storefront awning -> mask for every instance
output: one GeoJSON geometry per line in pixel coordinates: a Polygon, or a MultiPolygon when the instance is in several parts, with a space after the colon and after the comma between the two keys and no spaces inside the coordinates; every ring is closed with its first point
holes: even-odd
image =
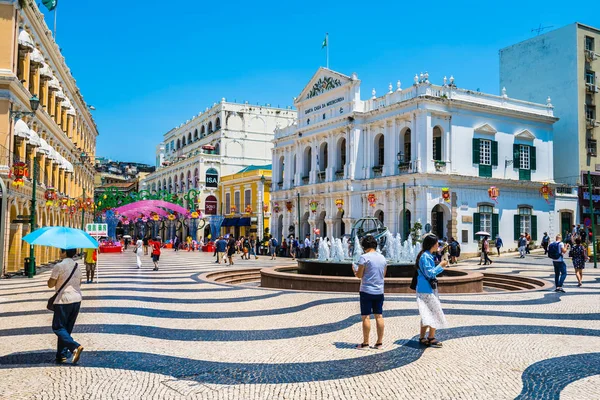
{"type": "Polygon", "coordinates": [[[246,226],[250,226],[251,224],[250,218],[248,217],[241,217],[243,218],[239,218],[239,220],[237,226],[241,226],[239,227],[246,226]]]}

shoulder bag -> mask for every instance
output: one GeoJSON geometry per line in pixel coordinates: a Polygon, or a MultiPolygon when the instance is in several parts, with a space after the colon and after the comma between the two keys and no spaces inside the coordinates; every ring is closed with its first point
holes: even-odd
{"type": "Polygon", "coordinates": [[[46,308],[50,311],[54,311],[54,302],[56,299],[59,293],[63,290],[66,285],[70,280],[74,274],[75,270],[78,268],[78,264],[76,262],[75,266],[72,271],[68,278],[62,285],[56,293],[48,300],[46,308]]]}
{"type": "MultiPolygon", "coordinates": [[[[416,291],[418,279],[418,273],[420,269],[422,273],[421,267],[419,265],[418,270],[416,267],[414,273],[414,274],[411,281],[410,288],[411,289],[416,291]]],[[[431,278],[433,279],[428,278],[426,274],[424,272],[423,275],[424,277],[430,285],[433,290],[437,290],[438,281],[437,278],[431,278]]]]}

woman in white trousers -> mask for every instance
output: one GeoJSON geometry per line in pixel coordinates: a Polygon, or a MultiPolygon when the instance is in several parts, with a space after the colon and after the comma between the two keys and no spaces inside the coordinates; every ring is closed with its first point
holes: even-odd
{"type": "Polygon", "coordinates": [[[134,251],[136,255],[137,260],[137,267],[138,269],[142,267],[142,258],[141,258],[143,254],[143,241],[140,235],[138,235],[138,238],[134,251]]]}

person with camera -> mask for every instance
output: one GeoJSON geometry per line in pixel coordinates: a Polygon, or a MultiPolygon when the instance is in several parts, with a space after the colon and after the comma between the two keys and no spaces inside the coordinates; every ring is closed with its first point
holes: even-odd
{"type": "Polygon", "coordinates": [[[437,290],[437,281],[436,277],[442,272],[447,265],[447,261],[443,260],[436,266],[433,255],[437,252],[439,245],[437,236],[433,234],[428,234],[423,237],[422,248],[421,252],[417,256],[415,267],[418,273],[416,286],[417,302],[421,319],[420,337],[419,342],[425,346],[441,347],[442,343],[435,338],[436,330],[447,327],[447,322],[440,303],[437,290]],[[430,334],[426,337],[428,329],[430,334]]]}

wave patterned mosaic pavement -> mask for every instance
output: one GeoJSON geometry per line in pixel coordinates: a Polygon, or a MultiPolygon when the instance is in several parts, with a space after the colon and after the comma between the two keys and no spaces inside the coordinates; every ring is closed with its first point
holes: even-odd
{"type": "MultiPolygon", "coordinates": [[[[384,310],[386,332],[384,349],[360,351],[353,348],[361,339],[358,294],[281,291],[204,282],[200,274],[227,267],[217,265],[209,254],[166,251],[162,257],[160,272],[152,271],[149,256],[141,270],[136,269],[134,253],[101,256],[99,265],[100,283],[83,285],[84,301],[72,336],[86,348],[78,366],[52,364],[56,339],[50,327],[52,316],[44,307],[51,293],[45,284],[50,272],[39,273],[34,279],[16,278],[0,281],[0,376],[4,383],[0,388],[1,399],[117,398],[136,399],[238,398],[251,399],[586,399],[600,398],[600,273],[587,266],[583,288],[576,288],[574,274],[569,275],[564,294],[545,291],[475,295],[442,295],[442,302],[451,327],[438,333],[445,346],[441,349],[424,349],[417,344],[419,319],[414,295],[387,295],[384,310]]],[[[553,270],[548,258],[533,256],[524,261],[506,257],[497,258],[489,270],[551,279],[553,270]]],[[[266,257],[258,260],[237,260],[236,267],[274,266],[266,257]]],[[[460,267],[480,269],[471,261],[460,267]]],[[[276,260],[279,266],[290,260],[276,260]]]]}

